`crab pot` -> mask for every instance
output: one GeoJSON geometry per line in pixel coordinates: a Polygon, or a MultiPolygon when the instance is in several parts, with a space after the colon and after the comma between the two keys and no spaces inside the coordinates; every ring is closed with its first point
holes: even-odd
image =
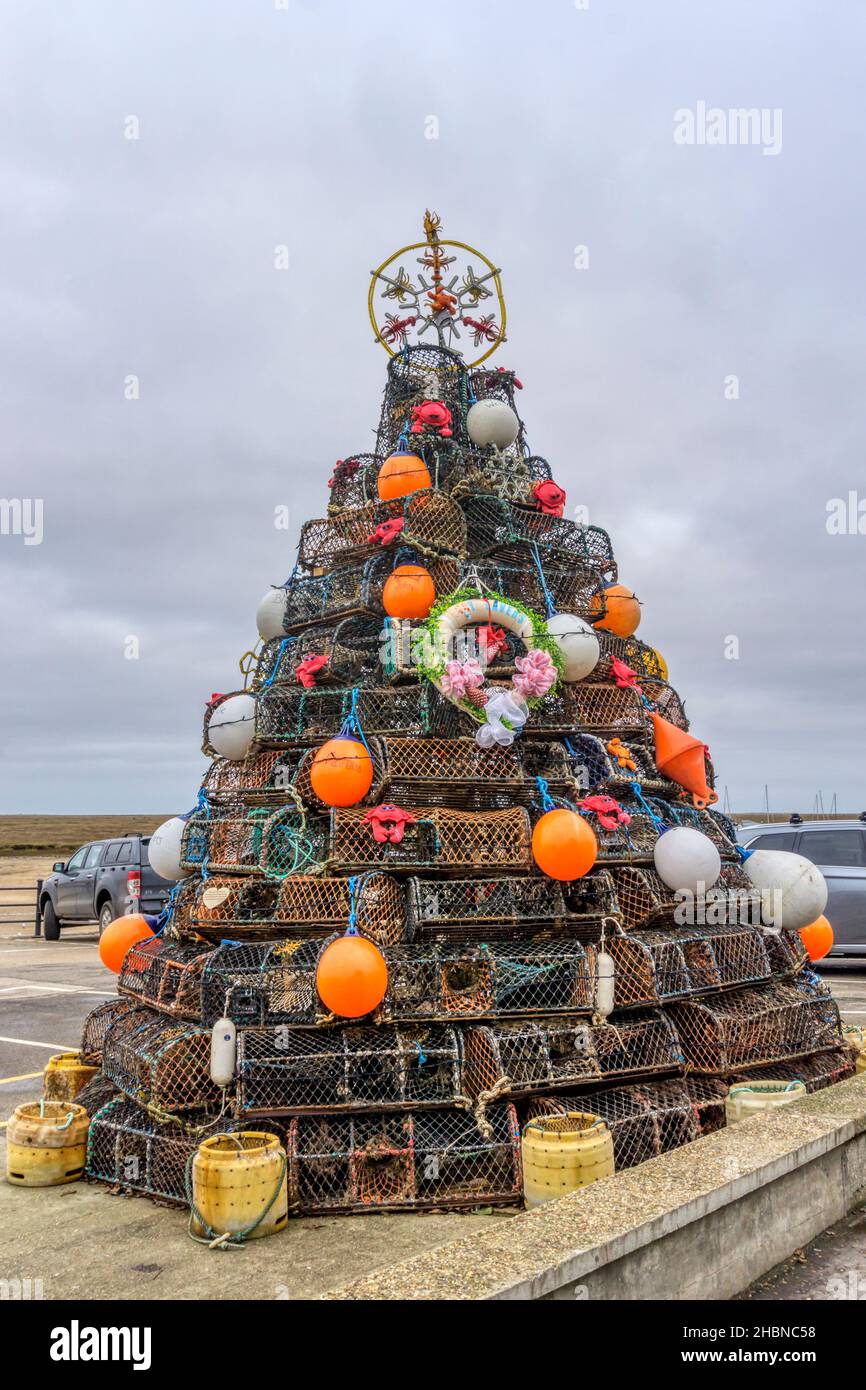
{"type": "Polygon", "coordinates": [[[551,1012],[593,1012],[595,951],[577,941],[560,938],[543,938],[500,941],[488,939],[481,943],[435,942],[394,947],[385,952],[389,977],[388,991],[381,1007],[383,1016],[395,1019],[456,1018],[551,1012]]]}
{"type": "MultiPolygon", "coordinates": [[[[658,708],[658,714],[667,721],[686,731],[690,728],[680,696],[668,682],[649,680],[643,683],[644,693],[648,699],[656,703],[658,708]]],[[[709,763],[709,771],[712,775],[712,765],[709,763]]],[[[710,780],[710,786],[714,785],[710,780]]]]}
{"type": "Polygon", "coordinates": [[[219,806],[248,802],[285,801],[286,787],[292,785],[304,753],[302,749],[285,749],[258,751],[241,760],[214,758],[202,782],[202,790],[211,804],[219,806]]]}
{"type": "Polygon", "coordinates": [[[254,692],[277,684],[294,688],[300,684],[296,671],[298,664],[312,656],[326,657],[326,664],[315,673],[315,685],[357,685],[374,683],[377,669],[379,620],[349,617],[332,625],[311,626],[290,637],[277,637],[264,643],[252,676],[251,687],[254,692]]]}
{"type": "Polygon", "coordinates": [[[465,812],[435,806],[413,810],[414,822],[406,825],[400,843],[380,843],[375,839],[371,825],[364,820],[365,812],[354,808],[333,811],[331,819],[330,860],[343,871],[353,873],[376,868],[413,872],[426,868],[446,873],[489,868],[528,870],[531,866],[529,817],[523,808],[499,811],[465,812]]]}
{"type": "MultiPolygon", "coordinates": [[[[598,845],[598,862],[603,864],[636,861],[651,861],[654,847],[658,839],[658,832],[649,814],[643,810],[633,801],[623,798],[619,805],[631,818],[629,824],[618,824],[607,830],[596,815],[589,812],[583,813],[595,832],[598,845]]],[[[534,823],[545,814],[536,800],[531,813],[534,823]]]]}
{"type": "MultiPolygon", "coordinates": [[[[480,579],[484,590],[507,595],[516,606],[523,604],[540,613],[546,612],[546,590],[529,550],[515,562],[510,563],[493,559],[482,560],[472,567],[467,565],[461,567],[459,578],[461,585],[470,582],[473,567],[480,579]]],[[[602,591],[601,581],[593,569],[580,565],[558,565],[544,563],[544,579],[557,611],[573,613],[589,621],[593,603],[602,591]]]]}
{"type": "Polygon", "coordinates": [[[554,735],[570,736],[576,728],[589,733],[597,732],[606,740],[619,735],[626,744],[631,735],[646,733],[647,718],[639,696],[634,689],[587,682],[565,683],[558,693],[545,695],[531,711],[522,737],[549,738],[554,735]]]}
{"type": "MultiPolygon", "coordinates": [[[[401,435],[410,429],[412,422],[412,408],[428,400],[438,400],[451,411],[454,442],[465,442],[464,420],[468,404],[466,366],[461,356],[447,348],[423,344],[408,344],[389,359],[382,410],[376,444],[377,453],[383,458],[398,448],[401,435]]],[[[416,438],[436,443],[437,437],[431,432],[416,438]]],[[[449,441],[442,439],[440,443],[444,445],[449,441]]],[[[410,435],[410,443],[417,436],[410,435]]]]}
{"type": "Polygon", "coordinates": [[[340,511],[349,507],[363,507],[378,500],[377,485],[378,474],[384,459],[380,454],[361,453],[340,461],[336,464],[329,483],[330,494],[329,511],[340,511]]]}
{"type": "Polygon", "coordinates": [[[757,989],[743,989],[706,1001],[685,1001],[670,1005],[670,1016],[678,1032],[688,1067],[698,1073],[718,1075],[739,1070],[750,1072],[771,1062],[790,1060],[838,1047],[841,1041],[841,1026],[838,1008],[827,989],[809,975],[802,974],[792,981],[771,983],[757,989]]]}
{"type": "Polygon", "coordinates": [[[324,1110],[432,1106],[452,1103],[461,1097],[461,1051],[457,1034],[449,1027],[432,1024],[413,1027],[350,1025],[338,1029],[244,1028],[238,1038],[238,1113],[243,1114],[285,1114],[324,1110]]]}
{"type": "Polygon", "coordinates": [[[413,941],[431,937],[484,938],[514,934],[522,937],[536,933],[562,934],[584,942],[594,942],[600,937],[604,918],[614,911],[614,903],[610,875],[602,869],[570,885],[563,885],[547,878],[500,875],[494,878],[410,878],[407,883],[407,934],[413,941]]]}
{"type": "Polygon", "coordinates": [[[619,1009],[672,1000],[768,980],[773,974],[763,932],[754,927],[734,925],[714,927],[683,927],[643,931],[612,938],[606,946],[615,963],[615,1008],[619,1009]]]}
{"type": "Polygon", "coordinates": [[[444,1109],[395,1115],[384,1113],[295,1117],[287,1128],[290,1165],[290,1200],[301,1214],[519,1205],[522,1187],[519,1130],[513,1106],[500,1102],[489,1105],[483,1133],[469,1111],[444,1109]]]}
{"type": "Polygon", "coordinates": [[[327,820],[301,814],[293,804],[276,809],[261,805],[246,811],[227,806],[209,814],[197,813],[189,819],[182,839],[181,862],[189,870],[206,868],[208,873],[263,874],[276,878],[308,868],[324,860],[327,843],[327,820]]]}
{"type": "Polygon", "coordinates": [[[83,1027],[80,1052],[82,1060],[88,1064],[101,1065],[105,1038],[113,1024],[136,1009],[135,1002],[126,998],[113,998],[97,1006],[86,1016],[83,1027]]]}
{"type": "Polygon", "coordinates": [[[656,651],[651,647],[634,636],[623,638],[599,628],[597,634],[600,647],[600,658],[594,674],[600,679],[611,679],[611,665],[613,658],[621,661],[637,674],[640,684],[645,680],[663,681],[663,672],[656,651]]]}
{"type": "Polygon", "coordinates": [[[414,545],[421,549],[462,558],[466,550],[466,524],[461,508],[443,493],[425,489],[388,502],[375,502],[363,507],[334,511],[326,518],[308,521],[302,528],[299,546],[299,565],[308,570],[325,569],[362,563],[394,545],[414,545]],[[401,520],[402,526],[390,545],[385,546],[378,540],[369,540],[381,525],[401,520]]]}
{"type": "MultiPolygon", "coordinates": [[[[257,742],[265,747],[279,747],[287,744],[316,745],[334,735],[351,712],[352,690],[306,689],[291,690],[275,686],[260,695],[257,706],[257,742]]],[[[357,704],[357,717],[367,736],[389,735],[419,738],[423,735],[434,734],[447,738],[457,729],[457,710],[429,682],[414,686],[369,688],[360,688],[357,704]]]]}
{"type": "MultiPolygon", "coordinates": [[[[293,875],[280,880],[258,878],[254,880],[215,876],[198,884],[193,919],[198,932],[223,940],[229,927],[232,938],[261,939],[273,936],[296,938],[324,938],[346,930],[351,909],[351,896],[348,881],[315,875],[293,875]]],[[[359,930],[382,946],[400,941],[405,933],[406,912],[402,888],[396,880],[380,872],[359,876],[355,886],[356,920],[359,930]]]]}
{"type": "Polygon", "coordinates": [[[606,584],[616,581],[616,566],[609,536],[602,529],[546,514],[534,506],[523,505],[486,495],[473,495],[461,501],[467,522],[467,543],[470,554],[479,558],[490,558],[520,564],[530,559],[533,546],[537,548],[544,562],[549,558],[553,565],[566,566],[577,565],[592,571],[606,584]]]}
{"type": "Polygon", "coordinates": [[[812,1093],[830,1086],[855,1074],[855,1066],[847,1049],[842,1047],[803,1056],[792,1062],[784,1062],[757,1067],[728,1076],[725,1081],[730,1085],[745,1079],[784,1081],[799,1080],[805,1084],[807,1092],[812,1093]]]}
{"type": "Polygon", "coordinates": [[[122,1098],[116,1087],[100,1070],[93,1077],[76,1095],[76,1103],[82,1107],[92,1119],[110,1102],[118,1098],[122,1098]]]}
{"type": "Polygon", "coordinates": [[[211,1028],[221,1017],[231,1018],[238,1026],[260,1026],[284,1023],[313,1024],[321,1010],[316,991],[316,968],[324,942],[317,940],[295,941],[268,943],[247,943],[225,942],[209,955],[201,980],[201,1017],[203,1025],[211,1028]]]}
{"type": "Polygon", "coordinates": [[[453,498],[458,499],[480,493],[492,493],[505,500],[535,506],[533,489],[540,482],[550,482],[553,476],[546,460],[538,456],[527,456],[512,450],[502,454],[490,453],[470,445],[461,449],[458,455],[450,459],[446,485],[453,498]]]}
{"type": "Polygon", "coordinates": [[[177,1018],[196,1020],[200,1017],[200,990],[202,973],[210,948],[198,943],[183,943],[156,937],[134,945],[125,956],[118,982],[119,992],[153,1008],[177,1018]]]}
{"type": "Polygon", "coordinates": [[[210,1079],[211,1030],[177,1022],[142,1007],[137,1008],[117,1020],[106,1035],[103,1056],[103,1069],[106,1077],[128,1096],[168,1114],[173,1114],[219,1104],[222,1092],[210,1079]]]}
{"type": "MultiPolygon", "coordinates": [[[[654,869],[645,866],[612,864],[610,870],[618,911],[626,930],[661,928],[678,925],[678,905],[674,893],[661,879],[654,869]]],[[[727,922],[758,925],[760,921],[760,898],[738,863],[723,863],[720,878],[713,891],[730,895],[725,902],[718,901],[712,915],[722,915],[727,922]]],[[[704,902],[702,910],[706,911],[710,905],[704,902]]]]}
{"type": "MultiPolygon", "coordinates": [[[[702,1132],[694,1099],[683,1080],[674,1079],[662,1082],[633,1084],[597,1091],[530,1098],[527,1108],[528,1117],[563,1115],[580,1107],[605,1121],[612,1139],[615,1170],[620,1171],[677,1148],[699,1137],[702,1132]]],[[[720,1087],[722,1116],[724,1122],[724,1088],[720,1087]]]]}
{"type": "Polygon", "coordinates": [[[664,1012],[648,1010],[597,1026],[585,1021],[546,1019],[536,1021],[500,1022],[469,1026],[464,1031],[464,1082],[467,1094],[474,1099],[508,1078],[508,1092],[515,1095],[539,1089],[552,1089],[603,1080],[608,1077],[626,1078],[683,1071],[683,1057],[673,1026],[664,1012]]]}
{"type": "MultiPolygon", "coordinates": [[[[349,617],[363,617],[382,621],[382,594],[385,582],[396,562],[405,563],[395,552],[396,547],[388,547],[386,553],[375,555],[362,564],[341,567],[328,573],[295,576],[287,585],[287,598],[284,624],[288,634],[300,633],[306,627],[334,622],[349,617]]],[[[438,593],[449,593],[458,585],[459,565],[455,559],[444,557],[430,558],[427,564],[438,593]]]]}

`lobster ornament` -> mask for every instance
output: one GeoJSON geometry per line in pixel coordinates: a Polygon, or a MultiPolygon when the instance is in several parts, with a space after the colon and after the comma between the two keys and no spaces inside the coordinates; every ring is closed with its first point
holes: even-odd
{"type": "Polygon", "coordinates": [[[604,795],[595,795],[583,799],[579,804],[580,809],[595,815],[601,828],[609,831],[631,824],[631,815],[625,811],[614,798],[604,795]]]}
{"type": "Polygon", "coordinates": [[[383,804],[367,811],[363,819],[371,827],[374,839],[378,843],[400,844],[403,840],[406,826],[415,824],[415,817],[410,813],[392,804],[383,804]]]}
{"type": "Polygon", "coordinates": [[[299,683],[306,689],[316,687],[316,676],[328,663],[328,657],[323,655],[311,655],[300,662],[295,668],[294,674],[299,683]]]}
{"type": "Polygon", "coordinates": [[[451,437],[453,433],[452,426],[453,419],[451,410],[440,401],[432,400],[426,400],[419,405],[413,406],[411,411],[412,419],[410,434],[420,434],[426,429],[431,429],[439,433],[443,437],[451,437]]]}

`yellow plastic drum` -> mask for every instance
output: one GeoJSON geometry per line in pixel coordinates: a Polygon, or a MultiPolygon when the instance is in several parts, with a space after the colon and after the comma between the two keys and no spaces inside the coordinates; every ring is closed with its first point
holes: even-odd
{"type": "Polygon", "coordinates": [[[528,1207],[534,1207],[615,1173],[612,1137],[606,1124],[597,1116],[581,1112],[571,1112],[566,1114],[540,1116],[528,1122],[524,1130],[522,1144],[525,1201],[528,1207]]]}
{"type": "Polygon", "coordinates": [[[214,1233],[257,1238],[272,1234],[284,1228],[288,1217],[286,1158],[276,1136],[265,1132],[244,1131],[234,1134],[215,1135],[202,1141],[193,1159],[192,1181],[193,1210],[191,1228],[196,1235],[207,1237],[210,1233],[202,1222],[214,1233]]]}
{"type": "Polygon", "coordinates": [[[56,1054],[50,1058],[44,1070],[43,1079],[43,1095],[46,1100],[74,1100],[78,1093],[99,1071],[99,1067],[82,1063],[80,1051],[71,1051],[56,1054]]]}
{"type": "Polygon", "coordinates": [[[82,1107],[71,1102],[43,1101],[19,1105],[7,1125],[7,1180],[12,1184],[33,1187],[55,1185],[76,1181],[84,1175],[89,1117],[82,1107]]]}
{"type": "Polygon", "coordinates": [[[754,1080],[748,1083],[740,1083],[730,1086],[726,1100],[726,1121],[729,1126],[754,1114],[763,1113],[791,1103],[802,1098],[807,1094],[805,1084],[801,1081],[792,1081],[754,1080]]]}

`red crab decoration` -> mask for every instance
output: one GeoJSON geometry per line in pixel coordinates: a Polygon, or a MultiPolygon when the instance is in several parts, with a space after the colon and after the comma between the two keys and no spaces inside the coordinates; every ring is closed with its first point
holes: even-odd
{"type": "Polygon", "coordinates": [[[354,459],[346,460],[338,459],[335,464],[332,475],[328,482],[328,487],[333,488],[336,484],[353,475],[359,467],[359,461],[354,459]]]}
{"type": "Polygon", "coordinates": [[[621,826],[628,826],[631,821],[631,816],[619,804],[615,799],[605,795],[595,795],[584,799],[579,804],[580,809],[596,815],[600,826],[606,830],[613,830],[621,826]]]}
{"type": "Polygon", "coordinates": [[[412,419],[410,434],[420,434],[426,428],[436,430],[443,437],[451,437],[453,433],[451,426],[453,418],[450,409],[441,402],[433,400],[426,400],[417,406],[413,406],[411,411],[412,419]]]}
{"type": "Polygon", "coordinates": [[[316,685],[316,674],[328,665],[328,658],[323,655],[311,655],[300,662],[295,668],[294,674],[299,683],[305,688],[309,689],[316,685]]]}
{"type": "Polygon", "coordinates": [[[404,523],[404,517],[396,517],[379,524],[367,538],[367,543],[379,543],[384,546],[394,541],[403,529],[404,523]]]}
{"type": "Polygon", "coordinates": [[[363,819],[371,826],[374,839],[377,843],[401,844],[407,825],[415,824],[415,817],[410,813],[392,804],[384,804],[367,811],[363,819]]]}
{"type": "Polygon", "coordinates": [[[641,688],[637,683],[637,673],[619,658],[613,657],[610,664],[611,674],[617,687],[622,689],[631,688],[641,694],[641,688]]]}
{"type": "MultiPolygon", "coordinates": [[[[513,384],[516,389],[523,389],[523,384],[512,372],[513,384]]],[[[498,367],[497,371],[502,374],[508,374],[510,370],[503,367],[498,367]]]]}
{"type": "Polygon", "coordinates": [[[479,646],[485,650],[488,664],[495,660],[496,656],[501,653],[506,654],[510,650],[503,628],[490,623],[477,628],[477,638],[479,646]]]}
{"type": "Polygon", "coordinates": [[[533,488],[532,495],[539,510],[548,515],[562,517],[566,498],[566,492],[552,481],[539,481],[533,488]]]}

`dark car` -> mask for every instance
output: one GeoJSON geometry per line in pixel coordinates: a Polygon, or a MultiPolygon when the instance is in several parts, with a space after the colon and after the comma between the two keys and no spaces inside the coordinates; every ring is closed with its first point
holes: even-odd
{"type": "Polygon", "coordinates": [[[741,826],[737,837],[746,848],[791,851],[802,855],[820,869],[827,881],[829,896],[825,913],[834,931],[834,943],[829,956],[866,956],[866,823],[862,820],[817,820],[798,823],[741,826]]]}
{"type": "Polygon", "coordinates": [[[132,834],[84,845],[66,862],[54,863],[52,874],[44,881],[40,903],[46,940],[58,940],[62,925],[98,921],[100,934],[113,919],[129,911],[157,914],[162,910],[174,884],[156,874],[150,865],[147,853],[149,838],[132,834]]]}

